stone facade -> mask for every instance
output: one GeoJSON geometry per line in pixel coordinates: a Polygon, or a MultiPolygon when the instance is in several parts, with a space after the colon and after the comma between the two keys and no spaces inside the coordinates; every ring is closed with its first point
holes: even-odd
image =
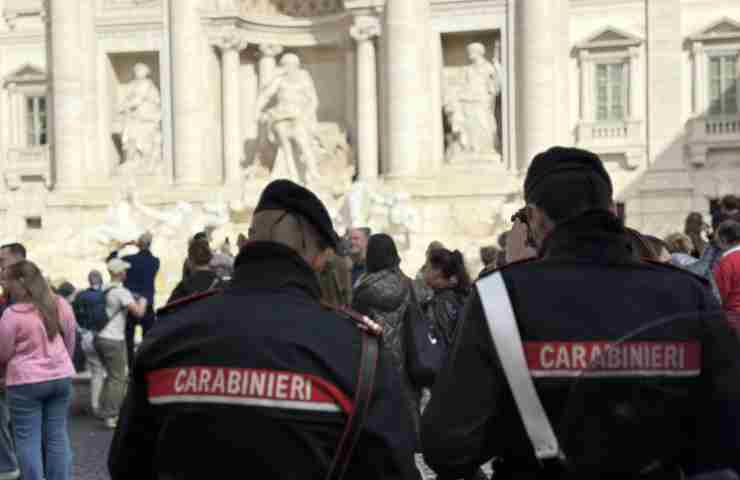
{"type": "Polygon", "coordinates": [[[493,243],[521,202],[521,178],[532,155],[554,144],[577,145],[600,153],[613,177],[630,225],[659,235],[681,228],[688,211],[707,212],[709,199],[740,189],[740,4],[734,0],[81,0],[0,0],[0,214],[2,239],[23,241],[52,277],[66,276],[79,283],[111,245],[150,228],[158,238],[154,247],[166,261],[159,287],[165,291],[176,281],[189,234],[210,226],[220,240],[245,231],[259,191],[273,177],[293,176],[319,192],[341,227],[365,223],[394,234],[406,252],[404,266],[412,273],[420,264],[427,243],[435,239],[466,252],[474,269],[479,245],[493,243]]]}

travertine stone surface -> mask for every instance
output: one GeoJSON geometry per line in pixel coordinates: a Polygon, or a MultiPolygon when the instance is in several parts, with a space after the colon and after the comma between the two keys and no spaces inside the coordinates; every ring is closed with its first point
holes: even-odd
{"type": "MultiPolygon", "coordinates": [[[[439,240],[466,253],[473,271],[479,245],[494,242],[520,205],[522,177],[533,155],[555,144],[578,145],[598,151],[614,181],[617,202],[625,203],[628,224],[655,234],[679,230],[688,211],[707,212],[709,198],[740,191],[740,113],[715,113],[717,73],[711,59],[740,54],[740,3],[725,0],[260,0],[0,0],[0,192],[0,240],[26,242],[31,254],[53,277],[67,276],[78,284],[112,244],[149,228],[156,230],[155,250],[166,262],[159,288],[166,292],[176,282],[191,230],[213,222],[220,240],[245,232],[257,197],[270,178],[287,175],[306,184],[324,198],[340,229],[365,222],[393,234],[401,246],[405,269],[412,274],[421,263],[428,241],[439,240]],[[293,54],[303,60],[294,77],[277,63],[293,54]],[[597,67],[604,64],[622,65],[622,76],[598,77],[597,67]],[[127,86],[136,63],[145,63],[152,73],[127,86]],[[610,112],[625,108],[622,118],[597,118],[606,101],[610,112]],[[482,43],[483,57],[470,55],[465,46],[482,43]],[[116,133],[127,140],[116,144],[116,133]]],[[[725,91],[732,92],[732,77],[724,74],[725,91]]]]}

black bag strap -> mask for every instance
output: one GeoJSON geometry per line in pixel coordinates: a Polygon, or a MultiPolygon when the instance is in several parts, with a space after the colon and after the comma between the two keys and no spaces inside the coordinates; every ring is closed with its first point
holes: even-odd
{"type": "Polygon", "coordinates": [[[428,321],[427,317],[422,306],[417,297],[413,279],[406,278],[406,283],[410,293],[410,300],[408,308],[415,308],[420,318],[428,321]]]}
{"type": "MultiPolygon", "coordinates": [[[[352,458],[352,454],[366,421],[368,415],[374,387],[379,355],[380,337],[374,334],[362,331],[361,335],[362,351],[353,406],[336,452],[326,476],[326,480],[341,480],[345,474],[352,458]]],[[[345,314],[351,314],[345,310],[345,314]]]]}

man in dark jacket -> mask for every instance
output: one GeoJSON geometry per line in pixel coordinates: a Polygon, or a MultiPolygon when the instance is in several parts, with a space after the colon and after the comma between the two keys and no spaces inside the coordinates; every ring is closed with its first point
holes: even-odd
{"type": "MultiPolygon", "coordinates": [[[[362,353],[363,338],[355,323],[319,305],[320,289],[316,275],[338,240],[325,207],[312,192],[284,179],[267,186],[258,204],[250,227],[250,240],[237,257],[234,279],[226,290],[197,300],[191,298],[167,307],[141,347],[133,377],[110,453],[109,464],[112,480],[168,478],[197,479],[243,475],[252,478],[288,479],[299,478],[324,478],[339,443],[347,418],[356,409],[353,401],[362,353]]],[[[418,479],[412,456],[416,444],[409,415],[401,406],[400,379],[381,354],[366,421],[345,479],[418,479]]]]}
{"type": "MultiPolygon", "coordinates": [[[[140,250],[135,254],[123,256],[122,259],[132,265],[128,271],[124,286],[136,295],[146,298],[148,307],[146,315],[141,318],[129,316],[126,328],[126,336],[127,356],[129,371],[133,370],[134,354],[134,335],[136,324],[141,325],[144,335],[148,332],[154,321],[154,312],[155,280],[160,268],[160,260],[151,253],[151,246],[153,238],[149,231],[140,236],[136,242],[130,242],[122,246],[134,245],[140,250]]],[[[109,255],[108,260],[118,257],[118,249],[109,255]]]]}
{"type": "Polygon", "coordinates": [[[189,267],[189,274],[180,281],[173,291],[169,298],[167,303],[171,303],[180,299],[184,298],[222,286],[222,283],[219,277],[210,266],[213,255],[207,240],[192,240],[188,248],[188,256],[187,263],[189,267]]]}
{"type": "Polygon", "coordinates": [[[426,462],[441,475],[463,477],[492,457],[498,457],[497,478],[678,478],[676,474],[736,466],[740,457],[737,412],[740,400],[740,345],[717,313],[719,307],[702,280],[674,267],[637,261],[618,218],[608,211],[612,196],[612,183],[598,156],[576,149],[554,148],[534,158],[524,184],[530,232],[539,250],[539,259],[510,265],[490,276],[502,275],[522,338],[526,363],[540,399],[562,449],[563,460],[539,465],[492,339],[488,322],[497,322],[484,316],[483,304],[495,299],[480,296],[481,285],[492,278],[479,279],[478,289],[467,306],[447,365],[439,376],[422,421],[422,442],[426,462]],[[631,334],[623,343],[614,343],[631,334]]]}

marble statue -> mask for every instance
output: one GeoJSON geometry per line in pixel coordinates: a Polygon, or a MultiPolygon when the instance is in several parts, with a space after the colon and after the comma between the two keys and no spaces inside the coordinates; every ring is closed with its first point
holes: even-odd
{"type": "Polygon", "coordinates": [[[299,56],[288,52],[280,58],[280,69],[258,97],[257,108],[260,121],[267,129],[269,141],[277,146],[278,152],[272,171],[272,175],[300,181],[301,177],[298,172],[297,160],[305,167],[305,181],[310,182],[319,179],[318,160],[316,149],[318,123],[317,116],[319,101],[314,82],[309,72],[302,68],[299,56]],[[265,109],[273,99],[275,105],[265,111],[265,109]]]}
{"type": "Polygon", "coordinates": [[[161,99],[159,90],[150,77],[151,73],[150,68],[141,62],[133,66],[134,79],[127,86],[127,93],[119,109],[119,113],[121,121],[121,140],[124,156],[122,163],[142,167],[148,171],[160,161],[162,137],[161,126],[161,99]]]}
{"type": "Polygon", "coordinates": [[[97,243],[108,246],[124,243],[135,239],[144,231],[135,217],[134,198],[132,194],[128,192],[122,192],[118,199],[111,204],[107,209],[103,223],[92,228],[87,232],[97,243]]]}
{"type": "Polygon", "coordinates": [[[486,57],[485,47],[479,43],[472,43],[466,47],[470,63],[463,68],[459,83],[451,92],[447,92],[444,110],[450,133],[448,140],[447,153],[448,158],[463,154],[494,154],[500,150],[498,139],[498,127],[495,114],[496,99],[500,91],[500,78],[498,70],[486,57]]]}

